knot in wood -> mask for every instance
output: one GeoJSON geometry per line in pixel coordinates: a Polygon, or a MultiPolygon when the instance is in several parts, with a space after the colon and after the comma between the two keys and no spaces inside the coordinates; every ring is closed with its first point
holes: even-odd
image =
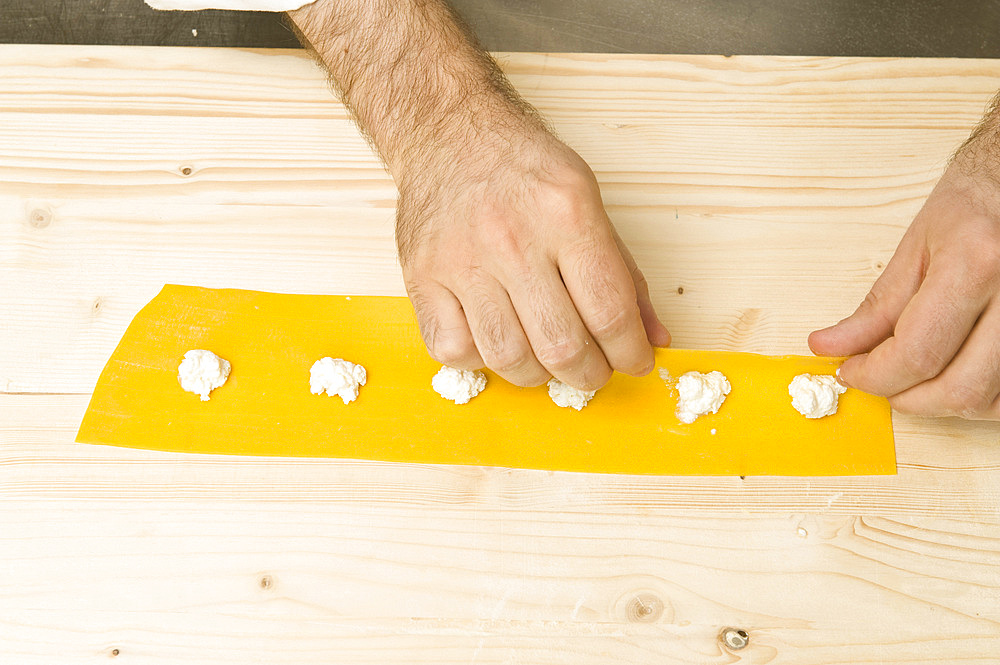
{"type": "Polygon", "coordinates": [[[641,593],[632,598],[627,604],[625,610],[626,616],[629,622],[652,623],[658,621],[663,614],[664,610],[664,604],[662,600],[654,594],[648,593],[641,593]]]}
{"type": "Polygon", "coordinates": [[[725,647],[734,651],[744,649],[749,643],[749,634],[744,630],[736,628],[728,627],[723,629],[720,635],[720,640],[725,647]]]}
{"type": "Polygon", "coordinates": [[[46,228],[50,225],[52,216],[50,211],[40,208],[32,209],[28,216],[28,222],[33,228],[40,229],[46,228]]]}

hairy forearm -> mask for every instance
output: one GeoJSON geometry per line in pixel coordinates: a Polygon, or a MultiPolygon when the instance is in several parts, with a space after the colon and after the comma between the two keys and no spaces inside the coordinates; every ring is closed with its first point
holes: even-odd
{"type": "Polygon", "coordinates": [[[969,137],[958,149],[951,160],[965,175],[985,177],[995,184],[1000,184],[1000,92],[991,101],[986,112],[969,137]]]}
{"type": "Polygon", "coordinates": [[[333,85],[398,182],[405,177],[408,168],[433,159],[443,160],[458,159],[463,146],[496,135],[494,128],[513,125],[540,127],[536,113],[517,96],[492,59],[478,45],[446,4],[440,0],[320,0],[288,14],[303,38],[329,70],[333,85]]]}

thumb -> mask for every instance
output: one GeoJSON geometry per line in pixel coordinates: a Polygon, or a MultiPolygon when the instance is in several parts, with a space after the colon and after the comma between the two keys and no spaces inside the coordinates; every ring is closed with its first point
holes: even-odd
{"type": "Polygon", "coordinates": [[[809,348],[819,356],[850,356],[870,351],[882,342],[892,336],[898,318],[919,287],[923,277],[922,265],[923,261],[919,253],[909,247],[905,237],[892,258],[865,298],[853,314],[834,325],[811,333],[808,339],[809,348]]]}

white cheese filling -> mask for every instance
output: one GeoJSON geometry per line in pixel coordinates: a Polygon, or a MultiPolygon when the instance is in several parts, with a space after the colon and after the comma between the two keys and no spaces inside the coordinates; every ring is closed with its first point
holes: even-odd
{"type": "Polygon", "coordinates": [[[800,413],[807,418],[820,418],[835,414],[838,408],[839,396],[846,391],[846,387],[837,382],[836,377],[831,375],[814,375],[806,373],[794,377],[788,387],[788,392],[792,399],[792,406],[800,413]]]}
{"type": "Polygon", "coordinates": [[[582,410],[596,394],[596,391],[585,391],[577,389],[552,377],[547,384],[549,396],[557,406],[572,408],[578,411],[582,410]]]}
{"type": "Polygon", "coordinates": [[[691,424],[701,415],[717,413],[730,391],[731,386],[726,377],[719,371],[714,371],[707,373],[693,371],[683,374],[677,381],[677,388],[679,395],[677,407],[677,417],[682,423],[691,424]]]}
{"type": "Polygon", "coordinates": [[[225,384],[231,370],[231,364],[226,360],[207,350],[189,350],[184,356],[178,370],[178,379],[182,388],[187,391],[200,395],[201,401],[209,401],[209,392],[225,384]]]}
{"type": "Polygon", "coordinates": [[[478,370],[464,370],[443,366],[432,379],[432,386],[435,391],[444,398],[453,401],[457,404],[463,404],[467,403],[484,389],[487,382],[485,374],[478,370]]]}
{"type": "Polygon", "coordinates": [[[366,385],[366,370],[363,366],[341,359],[336,359],[329,357],[324,357],[313,364],[310,370],[310,391],[314,394],[321,394],[325,391],[328,396],[340,396],[345,405],[357,399],[360,387],[366,385]]]}

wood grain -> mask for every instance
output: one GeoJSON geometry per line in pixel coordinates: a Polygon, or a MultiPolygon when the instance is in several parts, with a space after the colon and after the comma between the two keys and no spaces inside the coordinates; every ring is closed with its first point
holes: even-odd
{"type": "MultiPolygon", "coordinates": [[[[0,663],[176,663],[815,663],[996,663],[1000,649],[1000,432],[995,425],[896,416],[899,476],[853,478],[661,478],[328,460],[179,455],[72,443],[96,376],[134,313],[167,282],[311,293],[403,294],[392,239],[395,189],[310,60],[300,52],[136,48],[0,46],[0,543],[0,663]],[[726,625],[749,631],[750,647],[730,652],[718,640],[726,625]]],[[[609,211],[651,282],[655,302],[681,346],[804,353],[806,332],[850,313],[880,271],[954,149],[1000,84],[1000,63],[989,61],[741,57],[507,54],[500,56],[515,83],[596,170],[609,211]]]]}
{"type": "Polygon", "coordinates": [[[989,470],[902,468],[898,479],[726,479],[640,478],[479,468],[321,460],[245,459],[126,450],[71,444],[81,396],[4,396],[0,449],[3,501],[0,505],[0,550],[8,583],[0,587],[0,638],[23,663],[59,658],[81,663],[113,651],[148,664],[190,657],[201,662],[242,662],[265,653],[267,662],[609,662],[728,663],[735,657],[718,645],[719,630],[732,624],[750,632],[753,646],[739,660],[752,663],[951,662],[985,663],[1000,645],[1000,530],[996,484],[988,485],[989,470]]]}
{"type": "Polygon", "coordinates": [[[459,508],[352,507],[300,502],[292,506],[249,501],[216,507],[185,503],[80,501],[73,511],[51,511],[40,521],[40,504],[15,502],[3,514],[9,571],[19,583],[0,592],[0,635],[18,657],[95,659],[115,648],[135,662],[175,662],[183,657],[203,662],[374,662],[711,663],[986,662],[999,646],[996,566],[1000,548],[1000,528],[972,521],[866,518],[700,518],[459,508]],[[717,644],[721,626],[738,625],[751,634],[751,647],[735,657],[717,644]]]}
{"type": "MultiPolygon", "coordinates": [[[[337,103],[331,100],[321,71],[301,52],[134,48],[123,58],[116,49],[12,46],[0,50],[0,113],[0,279],[11,287],[0,294],[0,309],[26,314],[7,319],[16,345],[0,345],[0,389],[10,392],[87,392],[134,312],[166,282],[297,292],[403,293],[391,241],[395,188],[337,103]]],[[[849,314],[878,274],[955,146],[965,137],[1000,81],[1000,65],[985,61],[557,55],[504,55],[512,80],[596,170],[610,214],[650,280],[655,303],[681,346],[806,353],[805,334],[849,314]]]]}

